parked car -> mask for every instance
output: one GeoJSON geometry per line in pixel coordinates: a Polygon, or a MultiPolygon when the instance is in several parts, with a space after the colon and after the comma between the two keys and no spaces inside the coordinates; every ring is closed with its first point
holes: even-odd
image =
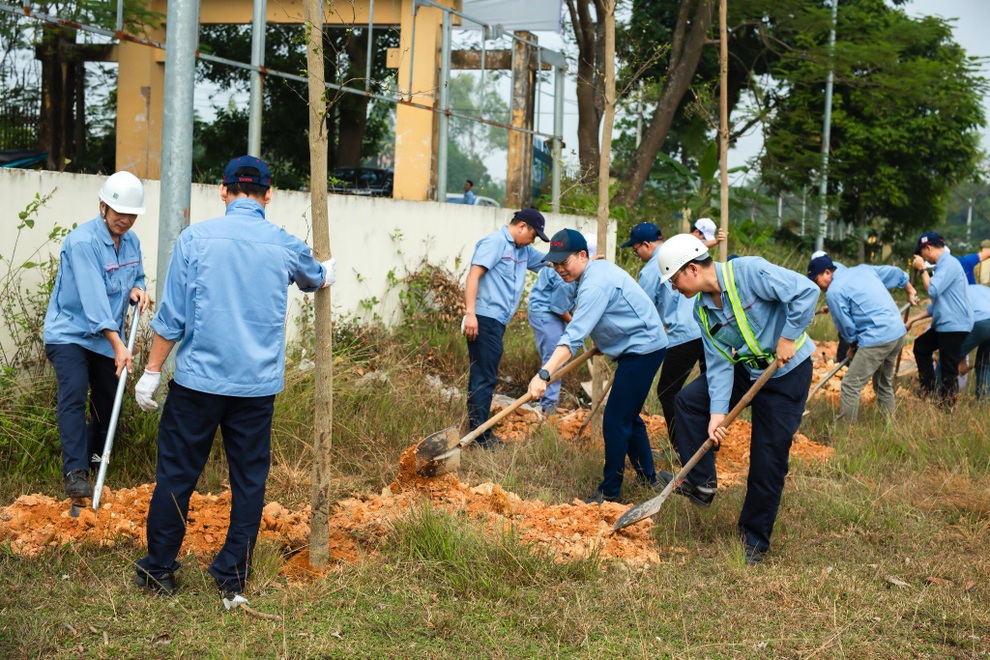
{"type": "MultiPolygon", "coordinates": [[[[501,204],[496,200],[489,197],[476,195],[475,206],[492,207],[500,208],[501,204]]],[[[459,204],[464,204],[463,193],[447,193],[446,198],[446,203],[459,204]]]]}
{"type": "Polygon", "coordinates": [[[331,171],[329,191],[338,194],[346,194],[368,196],[392,197],[393,191],[393,173],[392,169],[361,167],[359,168],[336,168],[331,171]]]}

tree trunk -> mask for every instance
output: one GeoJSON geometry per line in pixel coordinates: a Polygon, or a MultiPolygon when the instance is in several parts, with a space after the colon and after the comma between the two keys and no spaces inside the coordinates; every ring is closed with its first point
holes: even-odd
{"type": "MultiPolygon", "coordinates": [[[[330,506],[330,458],[333,405],[332,390],[332,365],[331,288],[323,288],[315,293],[315,406],[313,464],[312,470],[311,505],[310,562],[317,569],[326,566],[329,555],[328,519],[330,506]]],[[[323,0],[306,0],[304,7],[306,23],[312,27],[309,31],[307,53],[311,174],[310,178],[314,251],[316,259],[325,260],[331,257],[327,202],[327,146],[325,80],[322,36],[323,0]]]]}
{"type": "MultiPolygon", "coordinates": [[[[337,99],[336,105],[340,126],[336,157],[335,162],[338,167],[360,167],[363,141],[367,123],[367,110],[370,97],[353,94],[342,94],[337,99]]],[[[347,85],[356,87],[360,86],[358,81],[365,78],[367,58],[367,40],[356,37],[353,31],[346,36],[345,47],[348,57],[347,85]]],[[[365,81],[365,88],[370,90],[370,81],[365,81]]]]}
{"type": "Polygon", "coordinates": [[[577,65],[578,149],[580,168],[579,179],[589,184],[595,180],[600,158],[599,147],[599,128],[602,120],[604,105],[605,23],[604,17],[606,13],[603,0],[566,0],[579,52],[577,65]],[[593,3],[596,15],[593,19],[589,10],[593,3]]]}
{"type": "Polygon", "coordinates": [[[612,203],[619,206],[631,207],[640,195],[653,163],[663,144],[678,108],[689,87],[706,44],[708,31],[712,20],[712,5],[714,0],[683,0],[671,47],[671,57],[666,83],[642,140],[632,158],[629,168],[623,175],[619,192],[613,197],[612,203]]]}
{"type": "MultiPolygon", "coordinates": [[[[604,119],[598,176],[599,199],[598,203],[597,248],[600,254],[607,254],[607,228],[610,214],[609,195],[611,144],[615,112],[615,0],[605,0],[604,22],[605,26],[604,89],[604,119]]],[[[592,389],[593,409],[598,406],[603,396],[603,376],[606,370],[603,356],[594,357],[596,364],[593,374],[592,389]]],[[[592,437],[599,437],[601,425],[597,420],[593,420],[592,437]]]]}

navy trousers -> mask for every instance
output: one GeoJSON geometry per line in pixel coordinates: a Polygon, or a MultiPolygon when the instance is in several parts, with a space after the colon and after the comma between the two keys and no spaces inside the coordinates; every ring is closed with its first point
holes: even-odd
{"type": "MultiPolygon", "coordinates": [[[[492,318],[483,316],[477,316],[479,329],[477,338],[473,341],[467,341],[470,364],[467,405],[471,431],[476,429],[489,419],[492,399],[497,382],[498,369],[503,352],[503,337],[506,326],[492,318]]],[[[493,437],[492,431],[488,430],[476,439],[478,444],[483,445],[490,443],[493,437]]]]}
{"type": "Polygon", "coordinates": [[[118,381],[113,359],[94,352],[75,344],[45,344],[45,352],[55,371],[58,385],[57,404],[57,420],[62,449],[63,475],[74,470],[90,470],[90,457],[94,454],[102,454],[109,426],[118,381]],[[87,425],[86,412],[87,396],[89,400],[90,419],[87,425]]]}
{"type": "Polygon", "coordinates": [[[605,451],[605,462],[600,490],[606,499],[619,500],[627,454],[633,468],[642,481],[652,484],[657,483],[651,447],[646,428],[640,414],[650,391],[656,373],[664,359],[666,348],[646,354],[622,356],[617,360],[613,383],[603,416],[603,431],[605,451]]]}
{"type": "Polygon", "coordinates": [[[658,398],[664,415],[669,440],[673,446],[673,431],[675,420],[675,401],[677,393],[681,390],[696,363],[700,363],[700,372],[704,375],[706,367],[703,341],[699,338],[676,345],[668,347],[663,363],[656,389],[658,398]]]}
{"type": "MultiPolygon", "coordinates": [[[[739,529],[746,543],[762,551],[769,549],[771,536],[789,466],[789,452],[793,437],[800,425],[812,378],[812,364],[809,358],[784,375],[770,379],[752,400],[752,436],[747,491],[739,522],[739,529]]],[[[676,397],[677,420],[675,443],[682,463],[686,463],[707,439],[710,416],[710,401],[707,379],[704,374],[684,388],[676,397]]],[[[686,478],[693,484],[713,487],[718,486],[714,453],[708,451],[686,478]]],[[[736,364],[730,408],[736,404],[754,383],[744,367],[736,364]]]]}
{"type": "Polygon", "coordinates": [[[138,562],[139,575],[147,574],[156,579],[179,568],[177,558],[184,536],[190,497],[209,457],[216,430],[220,428],[229,468],[229,477],[232,494],[230,521],[224,545],[208,569],[220,588],[229,591],[241,591],[251,571],[251,555],[259,532],[265,493],[265,486],[270,466],[270,436],[275,396],[237,397],[210,394],[188,389],[171,380],[159,427],[156,485],[149,507],[147,525],[148,555],[138,562]]]}
{"type": "Polygon", "coordinates": [[[913,347],[917,366],[920,385],[923,392],[928,395],[937,394],[940,405],[950,407],[954,404],[958,388],[958,365],[964,356],[961,351],[963,343],[970,333],[966,332],[938,332],[931,327],[916,339],[913,347]],[[933,357],[936,350],[939,352],[941,364],[940,376],[937,387],[933,357]]]}

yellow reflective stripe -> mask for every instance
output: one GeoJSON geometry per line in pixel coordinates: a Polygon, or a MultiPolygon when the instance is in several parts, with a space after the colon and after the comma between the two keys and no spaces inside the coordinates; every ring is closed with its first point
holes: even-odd
{"type": "Polygon", "coordinates": [[[725,357],[729,362],[734,364],[740,361],[739,359],[732,356],[721,348],[719,344],[711,334],[708,321],[708,317],[703,305],[699,301],[698,306],[699,315],[702,321],[703,327],[711,342],[715,349],[725,357]]]}
{"type": "Polygon", "coordinates": [[[725,264],[726,278],[726,290],[741,333],[747,345],[753,353],[754,357],[763,358],[767,357],[758,342],[749,325],[735,285],[732,262],[730,261],[725,264]]]}

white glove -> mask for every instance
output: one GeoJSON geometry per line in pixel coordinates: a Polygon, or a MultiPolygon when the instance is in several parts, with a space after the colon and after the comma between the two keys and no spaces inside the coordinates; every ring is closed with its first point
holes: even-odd
{"type": "Polygon", "coordinates": [[[153,372],[146,369],[144,373],[135,386],[135,398],[138,405],[143,411],[152,411],[158,408],[158,404],[153,398],[154,394],[160,383],[161,377],[161,372],[153,372]]]}
{"type": "Polygon", "coordinates": [[[326,270],[326,278],[321,286],[323,288],[333,285],[336,280],[335,266],[336,260],[332,258],[322,263],[326,270]]]}

